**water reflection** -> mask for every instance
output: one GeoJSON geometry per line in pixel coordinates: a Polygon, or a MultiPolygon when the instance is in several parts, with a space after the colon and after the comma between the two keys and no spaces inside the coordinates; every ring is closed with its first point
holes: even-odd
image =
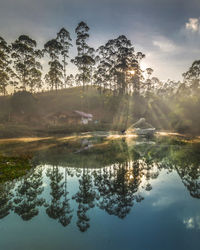
{"type": "Polygon", "coordinates": [[[46,203],[47,208],[46,211],[47,214],[50,218],[58,220],[64,227],[71,223],[72,215],[73,210],[71,210],[69,200],[67,196],[69,192],[67,190],[67,174],[68,170],[66,169],[64,170],[64,174],[61,172],[58,166],[53,166],[47,170],[46,175],[50,180],[50,186],[51,190],[50,193],[51,201],[48,203],[46,203]]]}
{"type": "MultiPolygon", "coordinates": [[[[44,152],[40,152],[34,156],[34,161],[38,162],[38,166],[30,171],[27,175],[15,181],[2,183],[0,185],[0,219],[7,217],[12,212],[19,216],[25,221],[30,220],[39,215],[42,208],[45,209],[46,215],[50,218],[57,221],[61,225],[65,227],[73,223],[73,217],[78,229],[82,232],[87,231],[91,224],[90,212],[93,208],[102,210],[106,213],[117,217],[123,220],[134,208],[134,204],[144,201],[144,193],[152,191],[152,181],[160,176],[161,171],[172,172],[177,172],[192,197],[200,199],[200,166],[199,145],[195,144],[185,144],[178,141],[171,141],[164,139],[159,141],[149,142],[143,142],[120,140],[114,141],[97,141],[97,145],[90,149],[79,154],[70,153],[66,154],[66,148],[59,146],[44,152]]],[[[185,219],[184,223],[190,226],[191,221],[185,219]]]]}
{"type": "Polygon", "coordinates": [[[97,197],[97,194],[93,184],[92,173],[93,172],[88,169],[86,169],[84,168],[81,172],[80,178],[79,181],[79,189],[77,193],[72,197],[76,201],[78,205],[77,214],[78,219],[77,221],[77,225],[82,232],[86,231],[89,227],[90,225],[89,223],[90,219],[87,213],[89,209],[94,207],[95,205],[95,201],[97,197]]]}
{"type": "Polygon", "coordinates": [[[13,183],[0,183],[0,219],[2,219],[7,216],[8,216],[12,207],[12,202],[11,202],[13,195],[12,191],[14,188],[15,184],[13,183]]]}
{"type": "Polygon", "coordinates": [[[39,211],[39,207],[43,205],[45,201],[45,199],[41,197],[39,197],[42,193],[44,189],[42,186],[43,182],[42,177],[42,171],[41,167],[37,167],[34,171],[23,178],[21,178],[19,182],[15,185],[14,200],[13,198],[12,208],[16,214],[17,214],[24,220],[30,220],[34,217],[38,215],[39,211]]]}

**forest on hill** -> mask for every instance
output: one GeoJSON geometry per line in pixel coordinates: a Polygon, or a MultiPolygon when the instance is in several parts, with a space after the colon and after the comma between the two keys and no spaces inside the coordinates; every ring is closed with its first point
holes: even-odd
{"type": "Polygon", "coordinates": [[[122,35],[108,41],[103,45],[96,49],[89,45],[89,26],[81,21],[76,28],[76,39],[77,55],[73,58],[68,57],[72,44],[72,40],[68,31],[63,27],[55,37],[45,43],[43,48],[38,48],[36,41],[26,35],[21,35],[9,45],[4,38],[0,37],[0,94],[0,137],[8,137],[30,135],[38,135],[46,133],[66,133],[96,130],[119,130],[126,129],[139,118],[144,117],[159,130],[167,130],[198,135],[200,134],[200,60],[195,61],[183,76],[183,80],[178,82],[171,80],[164,82],[153,75],[153,69],[149,67],[145,70],[141,70],[141,63],[145,55],[141,52],[136,52],[132,43],[126,36],[122,35]],[[78,110],[89,113],[94,116],[93,122],[86,125],[80,124],[74,112],[78,110]],[[74,64],[78,70],[73,75],[68,64],[74,64]],[[43,60],[48,62],[47,69],[42,67],[43,60]]]}

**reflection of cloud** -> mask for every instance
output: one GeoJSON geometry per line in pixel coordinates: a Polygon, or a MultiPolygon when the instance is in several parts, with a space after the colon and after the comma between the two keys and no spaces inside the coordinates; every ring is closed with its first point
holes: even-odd
{"type": "Polygon", "coordinates": [[[190,217],[183,220],[183,224],[185,225],[187,229],[200,229],[200,216],[195,216],[197,217],[190,217]]]}
{"type": "Polygon", "coordinates": [[[199,32],[200,30],[200,18],[189,18],[188,22],[185,24],[185,28],[188,30],[192,31],[193,32],[199,32]]]}
{"type": "Polygon", "coordinates": [[[171,197],[162,197],[162,198],[152,203],[154,204],[151,204],[155,207],[165,207],[171,205],[173,203],[174,203],[175,200],[171,199],[171,197]]]}
{"type": "Polygon", "coordinates": [[[192,218],[185,219],[183,220],[183,224],[184,224],[187,226],[185,227],[189,229],[194,228],[194,218],[190,217],[192,218]]]}

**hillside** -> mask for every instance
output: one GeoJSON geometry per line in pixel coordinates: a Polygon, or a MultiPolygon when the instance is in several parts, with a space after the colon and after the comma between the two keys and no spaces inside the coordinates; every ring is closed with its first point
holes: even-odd
{"type": "Polygon", "coordinates": [[[187,99],[182,97],[169,99],[161,96],[150,95],[145,97],[137,95],[115,95],[108,90],[101,94],[95,87],[87,87],[83,92],[82,87],[73,87],[75,88],[64,89],[56,91],[50,91],[33,94],[26,92],[18,92],[13,95],[5,96],[0,96],[0,137],[43,136],[64,134],[76,132],[94,131],[101,130],[121,130],[129,128],[135,122],[143,116],[146,120],[158,130],[168,130],[185,133],[199,134],[199,114],[194,115],[190,110],[197,110],[199,106],[199,98],[188,97],[187,99]],[[81,117],[76,111],[80,111],[92,115],[92,120],[88,120],[86,125],[81,117]]]}
{"type": "Polygon", "coordinates": [[[94,130],[96,129],[101,130],[109,129],[113,122],[116,107],[118,106],[113,107],[116,97],[112,96],[108,93],[100,95],[98,91],[95,88],[89,87],[83,92],[82,87],[75,87],[75,88],[44,92],[26,96],[10,96],[0,97],[0,137],[13,137],[15,133],[18,136],[26,135],[24,136],[43,134],[55,134],[94,130]],[[81,124],[81,118],[75,112],[76,110],[85,112],[93,115],[93,121],[88,123],[87,125],[81,124]]]}

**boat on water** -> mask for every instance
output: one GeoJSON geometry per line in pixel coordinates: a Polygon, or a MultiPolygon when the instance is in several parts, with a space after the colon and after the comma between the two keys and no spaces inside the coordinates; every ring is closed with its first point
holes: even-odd
{"type": "Polygon", "coordinates": [[[135,131],[136,134],[139,135],[149,136],[154,135],[155,131],[155,128],[151,128],[145,129],[136,128],[135,131]]]}
{"type": "Polygon", "coordinates": [[[129,127],[126,131],[127,134],[134,133],[140,136],[147,136],[145,137],[153,136],[156,131],[156,129],[150,124],[146,122],[145,118],[140,118],[138,121],[129,127]]]}

